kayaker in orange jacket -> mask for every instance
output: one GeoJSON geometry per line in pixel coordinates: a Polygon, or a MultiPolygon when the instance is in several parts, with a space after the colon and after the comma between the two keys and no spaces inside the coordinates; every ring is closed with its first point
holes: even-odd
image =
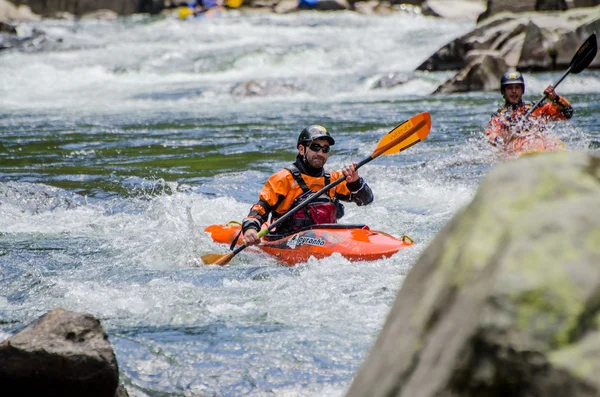
{"type": "Polygon", "coordinates": [[[571,119],[573,110],[568,100],[556,94],[553,86],[549,85],[543,92],[550,101],[535,109],[527,119],[523,117],[533,107],[533,103],[524,103],[522,97],[525,91],[525,83],[522,74],[518,72],[506,72],[501,79],[501,91],[506,103],[494,114],[488,124],[486,135],[490,144],[510,152],[517,152],[529,150],[556,150],[562,148],[563,144],[558,138],[546,136],[546,126],[548,122],[571,119]]]}
{"type": "Polygon", "coordinates": [[[249,214],[242,224],[243,242],[247,245],[258,244],[260,240],[258,232],[263,224],[268,220],[269,214],[272,214],[272,222],[276,220],[305,199],[328,184],[346,175],[346,180],[338,185],[330,189],[327,195],[322,196],[299,211],[277,228],[276,233],[287,233],[313,224],[336,223],[338,218],[343,217],[343,206],[339,201],[353,202],[360,206],[370,204],[373,200],[373,194],[371,189],[358,174],[355,163],[345,166],[341,172],[337,171],[327,172],[323,168],[328,158],[331,147],[336,143],[326,128],[318,125],[312,125],[305,128],[300,134],[297,141],[298,154],[294,163],[273,175],[268,179],[260,193],[259,200],[251,209],[249,214]]]}

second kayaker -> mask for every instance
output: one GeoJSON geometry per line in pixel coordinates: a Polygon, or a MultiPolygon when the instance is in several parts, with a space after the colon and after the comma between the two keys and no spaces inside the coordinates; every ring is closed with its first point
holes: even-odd
{"type": "Polygon", "coordinates": [[[522,98],[525,91],[525,82],[521,72],[506,72],[501,78],[500,91],[506,103],[494,114],[488,124],[486,135],[490,144],[508,151],[519,151],[529,144],[529,138],[528,133],[533,132],[538,133],[544,133],[548,122],[571,119],[574,110],[567,99],[556,94],[553,86],[548,86],[544,92],[549,101],[533,111],[528,119],[523,116],[532,108],[533,104],[523,102],[522,98]]]}
{"type": "Polygon", "coordinates": [[[251,209],[249,214],[242,223],[243,243],[249,246],[260,243],[258,232],[271,214],[272,223],[306,199],[313,193],[345,175],[347,179],[296,213],[274,231],[278,234],[288,233],[315,224],[327,224],[336,223],[343,215],[343,206],[339,201],[353,202],[360,206],[370,204],[373,200],[372,190],[358,174],[355,163],[346,166],[340,171],[325,172],[324,167],[335,141],[325,127],[318,125],[311,125],[302,130],[297,141],[298,154],[294,163],[273,175],[268,179],[260,193],[259,200],[251,209]]]}

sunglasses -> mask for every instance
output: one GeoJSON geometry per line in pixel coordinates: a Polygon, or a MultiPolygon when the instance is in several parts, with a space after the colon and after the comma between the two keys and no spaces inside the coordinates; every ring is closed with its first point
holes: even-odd
{"type": "Polygon", "coordinates": [[[329,145],[325,145],[321,146],[321,145],[316,143],[312,143],[309,147],[312,151],[317,152],[321,149],[323,153],[329,153],[330,149],[330,147],[329,145]]]}

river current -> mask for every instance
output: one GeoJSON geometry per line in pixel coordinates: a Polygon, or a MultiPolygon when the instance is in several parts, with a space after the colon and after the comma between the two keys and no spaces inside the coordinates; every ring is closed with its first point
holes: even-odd
{"type": "MultiPolygon", "coordinates": [[[[5,339],[42,314],[56,307],[93,314],[101,320],[117,355],[121,380],[132,396],[342,396],[378,334],[404,278],[427,245],[448,220],[471,199],[488,170],[508,160],[486,144],[482,133],[490,116],[500,104],[499,92],[440,95],[430,94],[453,73],[414,73],[414,69],[438,48],[474,27],[474,20],[443,20],[403,13],[384,16],[309,12],[286,15],[229,13],[226,17],[188,21],[137,16],[111,21],[45,21],[21,25],[20,29],[42,29],[51,45],[42,50],[0,52],[0,340],[5,339]],[[294,160],[296,135],[308,124],[324,124],[337,140],[327,165],[333,170],[368,156],[387,131],[423,110],[431,113],[433,125],[428,139],[397,155],[381,156],[359,170],[375,192],[375,202],[367,207],[346,206],[345,223],[360,223],[397,236],[407,234],[418,243],[385,260],[351,263],[337,255],[288,268],[257,252],[244,251],[225,267],[199,265],[199,257],[208,252],[225,253],[228,248],[213,243],[203,231],[206,226],[244,218],[267,177],[294,160]],[[406,82],[391,88],[374,88],[376,81],[392,73],[404,75],[406,82]],[[259,95],[240,95],[253,86],[259,95]]],[[[593,70],[570,76],[556,90],[574,103],[574,119],[554,125],[552,132],[564,141],[569,151],[598,153],[600,145],[600,73],[593,70]]],[[[526,74],[528,100],[533,100],[563,73],[526,74]]]]}

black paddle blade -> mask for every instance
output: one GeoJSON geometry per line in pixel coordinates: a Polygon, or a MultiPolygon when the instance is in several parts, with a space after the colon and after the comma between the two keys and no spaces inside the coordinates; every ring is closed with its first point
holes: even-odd
{"type": "Polygon", "coordinates": [[[597,40],[596,35],[594,32],[581,46],[571,61],[570,65],[569,65],[571,73],[577,74],[583,70],[588,67],[595,57],[597,52],[597,40]]]}

